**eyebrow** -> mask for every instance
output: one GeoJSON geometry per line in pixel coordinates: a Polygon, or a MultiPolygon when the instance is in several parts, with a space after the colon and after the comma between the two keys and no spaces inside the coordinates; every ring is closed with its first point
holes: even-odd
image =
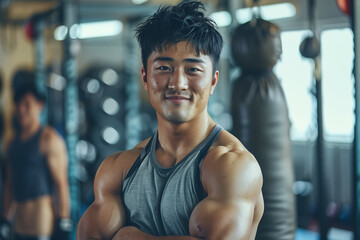
{"type": "MultiPolygon", "coordinates": [[[[187,58],[183,60],[184,62],[197,63],[205,63],[205,61],[199,58],[187,58]]],[[[154,59],[154,63],[156,61],[163,61],[174,62],[174,59],[170,57],[157,57],[154,59]]]]}

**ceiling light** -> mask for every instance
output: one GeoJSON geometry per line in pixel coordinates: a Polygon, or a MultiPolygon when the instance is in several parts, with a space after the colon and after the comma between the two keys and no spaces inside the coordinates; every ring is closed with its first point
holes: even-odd
{"type": "MultiPolygon", "coordinates": [[[[75,38],[84,39],[93,38],[106,37],[115,36],[121,33],[123,29],[123,25],[121,21],[117,20],[111,20],[109,21],[104,21],[84,23],[79,24],[75,24],[70,27],[69,34],[72,39],[77,39],[75,38]]],[[[56,28],[54,34],[54,38],[59,41],[61,41],[65,39],[68,32],[68,28],[62,25],[56,28]]]]}
{"type": "Polygon", "coordinates": [[[77,26],[75,24],[76,32],[75,30],[73,31],[77,33],[77,36],[73,36],[73,38],[78,37],[76,38],[82,39],[93,38],[104,37],[115,36],[121,33],[123,26],[122,22],[118,20],[112,20],[110,21],[104,21],[96,22],[82,23],[77,26]]]}
{"type": "Polygon", "coordinates": [[[54,36],[55,40],[59,41],[63,41],[65,39],[68,32],[68,28],[66,26],[62,25],[56,28],[54,32],[54,36]]]}
{"type": "Polygon", "coordinates": [[[144,3],[148,1],[149,0],[132,0],[133,3],[139,5],[144,3]]]}

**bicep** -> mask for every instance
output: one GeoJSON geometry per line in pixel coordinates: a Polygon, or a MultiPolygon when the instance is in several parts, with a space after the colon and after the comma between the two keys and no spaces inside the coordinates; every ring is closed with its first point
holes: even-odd
{"type": "Polygon", "coordinates": [[[53,179],[56,184],[58,185],[62,183],[66,183],[67,181],[67,175],[68,161],[66,147],[64,140],[59,136],[58,135],[54,135],[50,137],[49,138],[47,143],[46,143],[48,149],[45,150],[47,163],[53,179]]]}
{"type": "Polygon", "coordinates": [[[122,165],[117,165],[123,161],[115,161],[120,154],[114,154],[103,161],[97,172],[94,182],[94,189],[95,201],[87,210],[82,217],[79,223],[77,234],[77,239],[83,240],[84,239],[111,239],[119,229],[125,225],[126,215],[121,193],[122,180],[120,172],[123,170],[122,165]],[[116,168],[119,171],[115,171],[116,168]]]}
{"type": "Polygon", "coordinates": [[[233,151],[211,156],[206,162],[205,159],[202,167],[202,184],[209,195],[195,207],[190,219],[190,231],[194,236],[205,237],[206,240],[215,239],[219,240],[224,239],[250,239],[251,234],[257,225],[254,215],[255,206],[258,205],[257,200],[261,196],[262,178],[261,171],[255,159],[246,153],[233,151]]]}
{"type": "Polygon", "coordinates": [[[191,215],[189,228],[191,236],[203,237],[206,239],[248,239],[251,232],[254,212],[254,204],[252,201],[244,200],[224,200],[211,198],[207,197],[196,206],[191,215]]]}
{"type": "Polygon", "coordinates": [[[77,233],[77,240],[94,239],[111,239],[120,228],[124,226],[125,222],[125,217],[124,208],[120,197],[113,197],[111,198],[107,198],[106,201],[100,202],[100,203],[95,201],[86,211],[81,218],[79,222],[77,233]]]}

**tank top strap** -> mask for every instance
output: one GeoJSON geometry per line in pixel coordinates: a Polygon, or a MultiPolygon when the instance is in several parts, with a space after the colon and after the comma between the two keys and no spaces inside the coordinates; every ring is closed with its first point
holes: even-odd
{"type": "Polygon", "coordinates": [[[199,161],[200,159],[199,165],[201,168],[202,161],[207,154],[209,150],[218,137],[221,132],[223,128],[219,125],[217,124],[212,131],[208,137],[203,143],[204,144],[200,151],[199,155],[198,156],[199,161]]]}
{"type": "Polygon", "coordinates": [[[201,179],[201,169],[203,161],[209,150],[218,137],[221,132],[223,128],[219,125],[217,124],[212,131],[205,141],[204,141],[200,151],[196,159],[196,163],[198,170],[194,179],[195,183],[195,188],[196,194],[201,201],[206,195],[206,193],[203,187],[201,179]]]}
{"type": "MultiPolygon", "coordinates": [[[[151,138],[144,149],[133,164],[124,180],[123,185],[123,189],[125,189],[128,181],[129,181],[130,177],[135,173],[145,158],[149,153],[156,143],[157,139],[157,131],[156,131],[151,138]]],[[[199,161],[199,165],[201,168],[202,161],[205,156],[212,145],[215,141],[222,130],[223,129],[220,125],[216,125],[210,134],[210,135],[196,148],[201,149],[199,153],[197,158],[200,162],[199,161]]]]}
{"type": "MultiPolygon", "coordinates": [[[[130,169],[127,175],[124,180],[123,185],[123,186],[126,186],[127,183],[129,179],[136,171],[140,165],[143,161],[145,157],[149,152],[150,151],[153,140],[157,138],[154,137],[156,136],[156,132],[155,132],[147,144],[138,157],[135,161],[133,165],[130,169]]],[[[124,189],[126,187],[124,187],[122,188],[124,189]]]]}
{"type": "Polygon", "coordinates": [[[34,135],[34,139],[37,139],[38,142],[40,138],[41,138],[42,134],[44,131],[44,127],[41,126],[37,133],[34,135]]]}

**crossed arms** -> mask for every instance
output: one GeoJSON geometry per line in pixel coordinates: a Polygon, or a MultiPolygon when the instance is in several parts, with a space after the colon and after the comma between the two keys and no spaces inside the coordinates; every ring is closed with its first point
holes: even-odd
{"type": "Polygon", "coordinates": [[[200,202],[194,209],[190,217],[189,226],[190,236],[164,236],[160,237],[147,234],[134,227],[126,226],[126,218],[121,193],[122,183],[133,162],[127,159],[132,159],[139,153],[140,149],[115,154],[106,159],[100,167],[94,180],[95,201],[84,214],[79,223],[77,234],[77,240],[111,239],[116,240],[135,240],[139,239],[162,240],[173,239],[190,240],[203,239],[210,240],[233,239],[246,240],[255,238],[257,227],[263,213],[263,200],[261,191],[262,183],[261,171],[256,161],[251,154],[243,150],[230,150],[224,147],[216,147],[208,153],[202,165],[201,178],[207,197],[200,202]],[[119,175],[118,169],[122,170],[119,175]]]}

